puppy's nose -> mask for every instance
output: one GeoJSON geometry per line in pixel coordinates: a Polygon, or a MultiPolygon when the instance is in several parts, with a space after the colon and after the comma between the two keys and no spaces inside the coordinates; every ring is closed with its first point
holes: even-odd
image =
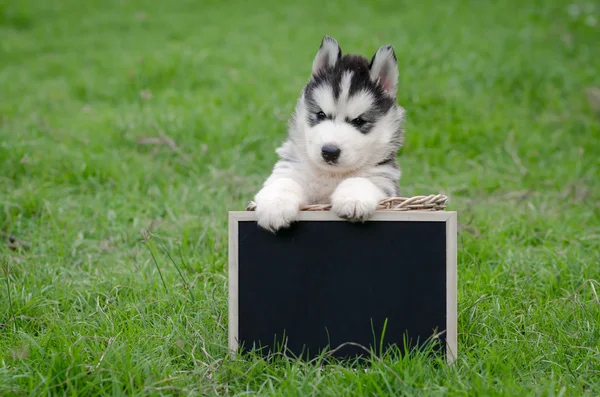
{"type": "Polygon", "coordinates": [[[337,146],[333,145],[324,145],[322,148],[322,156],[325,161],[329,163],[333,163],[337,162],[338,158],[340,157],[341,151],[337,146]]]}

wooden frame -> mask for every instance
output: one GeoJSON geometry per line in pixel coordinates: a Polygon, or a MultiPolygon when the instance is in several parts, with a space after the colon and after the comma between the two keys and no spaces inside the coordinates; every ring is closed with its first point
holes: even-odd
{"type": "MultiPolygon", "coordinates": [[[[383,210],[375,213],[369,221],[394,221],[409,222],[413,221],[428,222],[445,222],[446,227],[446,357],[449,364],[457,358],[457,225],[457,213],[452,211],[387,211],[383,210]]],[[[238,294],[239,283],[238,274],[238,221],[256,221],[256,212],[248,211],[231,211],[229,215],[229,305],[228,312],[229,320],[228,339],[230,352],[235,353],[238,349],[238,331],[239,327],[238,294]]],[[[329,221],[346,222],[329,211],[304,211],[299,214],[298,221],[329,221]]]]}

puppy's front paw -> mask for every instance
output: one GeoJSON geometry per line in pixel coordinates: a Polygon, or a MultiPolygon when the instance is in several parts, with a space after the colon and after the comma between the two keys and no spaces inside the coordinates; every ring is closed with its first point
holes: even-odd
{"type": "Polygon", "coordinates": [[[361,178],[353,178],[344,181],[340,184],[331,197],[332,205],[332,211],[337,215],[342,218],[357,222],[363,222],[369,219],[371,215],[375,212],[379,202],[384,196],[380,190],[369,181],[361,178]]]}
{"type": "Polygon", "coordinates": [[[296,220],[299,210],[299,204],[291,200],[287,200],[284,198],[279,198],[273,200],[257,203],[256,211],[259,225],[265,229],[274,232],[282,228],[289,227],[292,222],[296,220]]]}
{"type": "Polygon", "coordinates": [[[362,222],[366,221],[375,211],[379,201],[361,197],[353,197],[349,196],[347,197],[332,200],[332,211],[340,217],[351,221],[362,222]]]}
{"type": "Polygon", "coordinates": [[[272,232],[276,232],[278,229],[289,227],[292,222],[296,220],[300,210],[301,198],[292,192],[269,187],[265,187],[256,195],[256,213],[259,226],[272,232]]]}

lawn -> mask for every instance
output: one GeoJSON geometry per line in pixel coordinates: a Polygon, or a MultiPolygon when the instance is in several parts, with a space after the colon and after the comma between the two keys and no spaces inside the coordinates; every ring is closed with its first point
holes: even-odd
{"type": "Polygon", "coordinates": [[[436,1],[286,2],[115,0],[73,1],[0,0],[0,395],[339,395],[600,395],[600,3],[575,0],[436,1]],[[400,62],[399,103],[407,109],[406,144],[398,157],[403,171],[401,190],[404,196],[443,192],[450,197],[450,208],[459,212],[459,358],[452,368],[420,355],[373,360],[368,370],[331,363],[320,366],[282,359],[269,364],[257,358],[233,358],[227,355],[227,211],[242,209],[253,196],[277,159],[273,150],[285,139],[287,119],[310,72],[312,60],[324,33],[336,37],[345,52],[372,55],[381,44],[393,43],[400,62]]]}

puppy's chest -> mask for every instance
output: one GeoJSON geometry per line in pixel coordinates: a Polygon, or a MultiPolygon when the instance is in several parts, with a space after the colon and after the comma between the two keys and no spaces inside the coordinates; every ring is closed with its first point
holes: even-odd
{"type": "Polygon", "coordinates": [[[307,194],[310,202],[310,204],[329,204],[331,196],[337,187],[345,178],[323,175],[314,175],[306,181],[307,194]]]}

